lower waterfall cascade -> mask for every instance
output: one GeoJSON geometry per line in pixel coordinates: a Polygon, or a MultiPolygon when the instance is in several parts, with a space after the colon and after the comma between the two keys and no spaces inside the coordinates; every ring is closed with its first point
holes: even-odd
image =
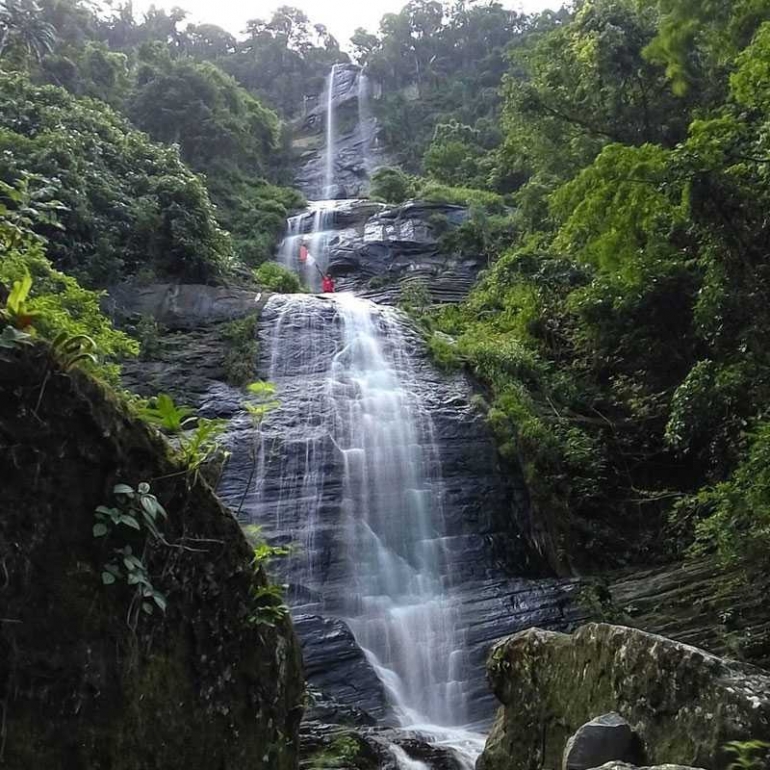
{"type": "MultiPolygon", "coordinates": [[[[259,375],[275,385],[279,407],[266,417],[259,435],[258,468],[253,469],[253,427],[244,413],[234,419],[230,440],[232,456],[218,490],[249,523],[258,524],[268,541],[291,546],[291,554],[271,567],[287,583],[289,603],[301,637],[306,626],[318,637],[331,623],[349,635],[381,696],[380,722],[413,732],[450,751],[463,770],[473,768],[492,714],[492,701],[484,683],[483,664],[489,644],[504,631],[517,630],[530,609],[546,621],[563,616],[561,592],[530,580],[514,585],[497,569],[489,548],[494,532],[488,509],[510,504],[510,492],[495,474],[496,452],[471,401],[472,389],[462,377],[440,374],[429,361],[422,340],[399,310],[346,293],[271,295],[261,312],[259,375]]],[[[317,231],[303,236],[299,217],[289,221],[278,259],[304,277],[308,273],[295,257],[303,237],[321,265],[334,234],[334,201],[311,205],[317,231]]],[[[392,755],[401,769],[428,768],[394,745],[392,755]]],[[[337,665],[330,651],[325,664],[337,665]]]]}

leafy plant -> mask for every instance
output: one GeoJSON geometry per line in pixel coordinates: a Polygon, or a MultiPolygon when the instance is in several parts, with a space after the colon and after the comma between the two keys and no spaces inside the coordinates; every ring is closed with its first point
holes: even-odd
{"type": "Polygon", "coordinates": [[[221,448],[217,438],[226,424],[226,420],[198,418],[196,428],[192,431],[180,437],[179,447],[182,460],[191,474],[197,475],[203,465],[216,456],[221,448]]]}
{"type": "Polygon", "coordinates": [[[148,404],[141,407],[139,411],[140,416],[148,422],[161,428],[170,433],[175,434],[184,430],[195,421],[194,410],[188,407],[177,406],[171,396],[165,393],[161,393],[148,404]]]}
{"type": "Polygon", "coordinates": [[[276,386],[272,383],[261,381],[250,383],[247,387],[247,391],[254,400],[243,402],[243,406],[252,419],[256,427],[260,425],[268,413],[281,406],[281,402],[279,400],[272,398],[276,392],[276,386]]]}
{"type": "Polygon", "coordinates": [[[89,362],[94,366],[98,366],[97,349],[97,344],[92,338],[84,334],[71,336],[66,332],[62,332],[52,341],[52,350],[65,372],[80,362],[89,362]]]}
{"type": "MultiPolygon", "coordinates": [[[[249,618],[250,624],[274,626],[288,615],[289,609],[283,599],[283,587],[272,583],[253,586],[250,594],[253,601],[252,613],[249,618]]],[[[249,539],[256,543],[254,547],[252,565],[255,572],[255,580],[263,580],[263,567],[276,557],[283,557],[292,552],[289,547],[271,545],[261,540],[259,527],[252,527],[249,539]]]]}
{"type": "Polygon", "coordinates": [[[12,326],[6,326],[0,334],[0,349],[13,350],[22,345],[31,345],[34,337],[30,334],[19,330],[12,326]]]}
{"type": "MultiPolygon", "coordinates": [[[[102,583],[107,586],[123,581],[128,586],[134,588],[134,595],[129,612],[130,623],[135,622],[138,611],[151,615],[155,606],[165,613],[167,605],[166,597],[153,584],[143,556],[137,555],[131,544],[124,542],[129,532],[123,533],[124,528],[140,534],[146,531],[153,540],[165,543],[159,524],[161,519],[167,518],[166,510],[151,492],[150,484],[143,482],[135,489],[127,484],[119,483],[112,489],[117,503],[111,507],[103,505],[97,508],[92,532],[95,539],[113,538],[124,544],[112,549],[113,558],[105,564],[101,572],[102,583]]],[[[149,541],[145,539],[144,548],[146,553],[149,541]]]]}
{"type": "Polygon", "coordinates": [[[6,302],[6,307],[1,311],[4,319],[20,330],[30,329],[36,313],[29,308],[27,302],[33,283],[31,275],[26,269],[20,279],[14,281],[6,302]]]}
{"type": "Polygon", "coordinates": [[[729,754],[733,755],[734,759],[728,766],[728,770],[762,770],[765,766],[765,761],[770,751],[770,743],[759,740],[752,740],[750,741],[733,741],[726,744],[724,748],[729,754]]]}
{"type": "Polygon", "coordinates": [[[297,275],[276,262],[265,262],[256,270],[254,274],[257,281],[261,286],[270,291],[281,293],[300,293],[303,289],[301,282],[297,275]]]}
{"type": "Polygon", "coordinates": [[[109,508],[105,506],[98,507],[96,511],[97,522],[94,526],[93,533],[94,537],[103,537],[113,528],[121,524],[140,531],[142,523],[157,540],[163,539],[158,526],[158,520],[167,518],[167,513],[156,497],[151,493],[149,483],[140,483],[136,490],[125,484],[118,484],[114,487],[113,492],[117,499],[117,507],[109,508]]]}

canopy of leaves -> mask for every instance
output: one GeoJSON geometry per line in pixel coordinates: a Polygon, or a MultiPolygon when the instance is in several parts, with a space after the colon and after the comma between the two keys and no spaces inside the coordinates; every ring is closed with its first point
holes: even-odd
{"type": "Polygon", "coordinates": [[[76,98],[58,87],[34,87],[24,76],[0,75],[0,178],[11,183],[30,171],[50,178],[56,186],[56,195],[66,207],[60,218],[64,231],[42,228],[42,234],[49,238],[49,256],[58,268],[81,278],[88,285],[103,285],[146,270],[160,277],[173,277],[195,282],[213,281],[225,275],[232,264],[232,249],[227,234],[219,228],[203,182],[181,162],[177,149],[156,145],[102,103],[76,98]]]}
{"type": "MultiPolygon", "coordinates": [[[[434,352],[444,365],[468,365],[491,389],[489,419],[505,455],[522,460],[535,504],[548,529],[556,559],[566,566],[587,566],[598,553],[617,562],[662,558],[697,544],[698,554],[715,550],[726,562],[749,557],[766,565],[767,528],[765,474],[770,365],[765,341],[770,330],[770,233],[766,213],[770,205],[768,153],[770,25],[764,23],[764,3],[717,3],[706,19],[705,5],[683,2],[637,3],[630,0],[585,0],[570,21],[533,38],[513,56],[505,93],[503,162],[509,175],[530,179],[517,193],[509,253],[499,257],[463,306],[432,311],[425,320],[434,352]],[[686,13],[699,22],[683,30],[694,38],[673,40],[672,20],[686,13]]],[[[460,166],[470,157],[448,142],[441,153],[429,152],[429,169],[443,174],[442,152],[460,166]]]]}

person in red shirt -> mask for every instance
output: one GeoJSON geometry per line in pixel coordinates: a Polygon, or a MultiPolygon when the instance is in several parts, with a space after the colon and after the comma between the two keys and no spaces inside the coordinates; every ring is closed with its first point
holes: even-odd
{"type": "Polygon", "coordinates": [[[299,262],[303,264],[307,263],[309,252],[306,243],[303,241],[300,246],[299,253],[299,262]]]}
{"type": "Polygon", "coordinates": [[[333,279],[329,274],[324,274],[322,280],[322,293],[334,293],[335,289],[335,283],[333,279]]]}

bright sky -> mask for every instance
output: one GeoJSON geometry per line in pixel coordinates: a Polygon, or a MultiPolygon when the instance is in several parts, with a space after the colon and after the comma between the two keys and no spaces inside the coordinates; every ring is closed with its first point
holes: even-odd
{"type": "MultiPolygon", "coordinates": [[[[406,4],[405,0],[164,0],[154,0],[154,5],[168,9],[178,5],[190,13],[193,21],[218,24],[235,34],[243,32],[247,20],[255,18],[269,19],[276,7],[287,5],[300,8],[305,11],[312,23],[323,23],[338,40],[343,48],[347,48],[347,42],[356,28],[362,27],[372,32],[377,32],[380,18],[386,13],[398,11],[406,4]]],[[[528,12],[561,7],[561,0],[502,0],[502,4],[507,7],[528,12]]],[[[153,0],[134,0],[135,11],[140,14],[153,4],[153,0]]]]}

